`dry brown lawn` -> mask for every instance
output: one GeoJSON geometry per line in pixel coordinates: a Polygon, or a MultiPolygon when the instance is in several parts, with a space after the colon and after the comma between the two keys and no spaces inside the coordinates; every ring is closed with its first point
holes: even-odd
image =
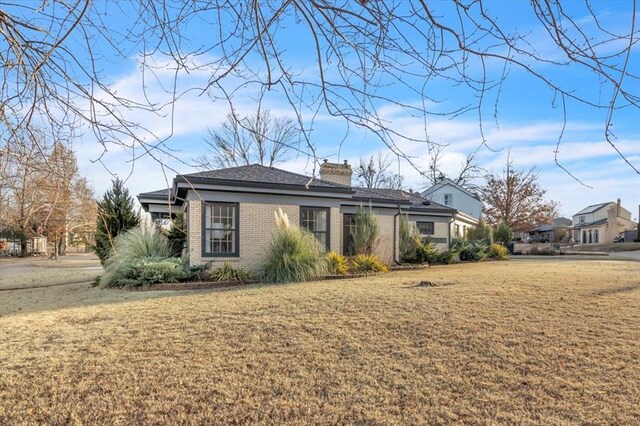
{"type": "Polygon", "coordinates": [[[398,272],[372,278],[198,292],[135,293],[70,286],[0,293],[0,424],[313,424],[432,424],[436,423],[507,424],[640,424],[640,262],[556,260],[549,259],[443,266],[421,271],[398,272]],[[415,286],[421,279],[433,282],[435,287],[415,286]]]}

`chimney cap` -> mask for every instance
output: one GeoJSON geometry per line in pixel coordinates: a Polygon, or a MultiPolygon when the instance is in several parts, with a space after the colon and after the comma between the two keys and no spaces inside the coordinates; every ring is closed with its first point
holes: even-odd
{"type": "Polygon", "coordinates": [[[327,161],[329,160],[325,158],[323,161],[325,163],[329,162],[327,161]]]}
{"type": "Polygon", "coordinates": [[[348,162],[345,158],[344,163],[344,165],[348,165],[348,162]]]}

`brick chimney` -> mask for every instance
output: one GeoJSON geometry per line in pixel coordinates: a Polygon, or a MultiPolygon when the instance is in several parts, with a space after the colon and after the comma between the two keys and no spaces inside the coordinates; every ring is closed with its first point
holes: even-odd
{"type": "Polygon", "coordinates": [[[330,163],[326,158],[320,167],[320,179],[347,186],[351,186],[352,171],[351,167],[345,159],[344,164],[336,163],[330,163]]]}

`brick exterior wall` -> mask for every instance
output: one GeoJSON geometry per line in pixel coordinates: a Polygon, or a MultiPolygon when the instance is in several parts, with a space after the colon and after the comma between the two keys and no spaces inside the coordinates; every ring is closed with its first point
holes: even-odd
{"type": "MultiPolygon", "coordinates": [[[[380,236],[380,241],[375,251],[376,256],[382,261],[388,264],[392,265],[393,263],[394,224],[394,215],[376,215],[378,223],[380,236]]],[[[398,229],[396,229],[396,238],[398,238],[398,229]]]]}
{"type": "MultiPolygon", "coordinates": [[[[245,268],[249,270],[259,268],[265,250],[271,242],[276,229],[274,213],[279,207],[287,214],[291,224],[298,226],[300,218],[300,205],[284,205],[260,203],[239,203],[239,257],[202,257],[202,217],[203,201],[191,199],[189,203],[188,214],[188,249],[190,264],[194,265],[209,262],[217,264],[228,262],[236,266],[245,268]]],[[[377,215],[381,238],[376,254],[384,263],[393,264],[394,215],[377,215]]],[[[342,254],[343,242],[342,236],[343,222],[343,215],[338,207],[332,207],[330,211],[330,250],[342,254]]],[[[396,232],[396,248],[399,242],[399,232],[396,232]]]]}

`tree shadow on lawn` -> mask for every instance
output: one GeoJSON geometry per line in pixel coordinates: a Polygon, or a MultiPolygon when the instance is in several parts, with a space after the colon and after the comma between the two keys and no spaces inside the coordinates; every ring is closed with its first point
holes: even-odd
{"type": "Polygon", "coordinates": [[[168,297],[189,296],[197,293],[224,292],[250,289],[267,286],[272,284],[253,284],[215,289],[168,291],[130,291],[118,289],[101,289],[85,283],[4,291],[0,292],[0,317],[73,308],[123,303],[168,297]]]}

